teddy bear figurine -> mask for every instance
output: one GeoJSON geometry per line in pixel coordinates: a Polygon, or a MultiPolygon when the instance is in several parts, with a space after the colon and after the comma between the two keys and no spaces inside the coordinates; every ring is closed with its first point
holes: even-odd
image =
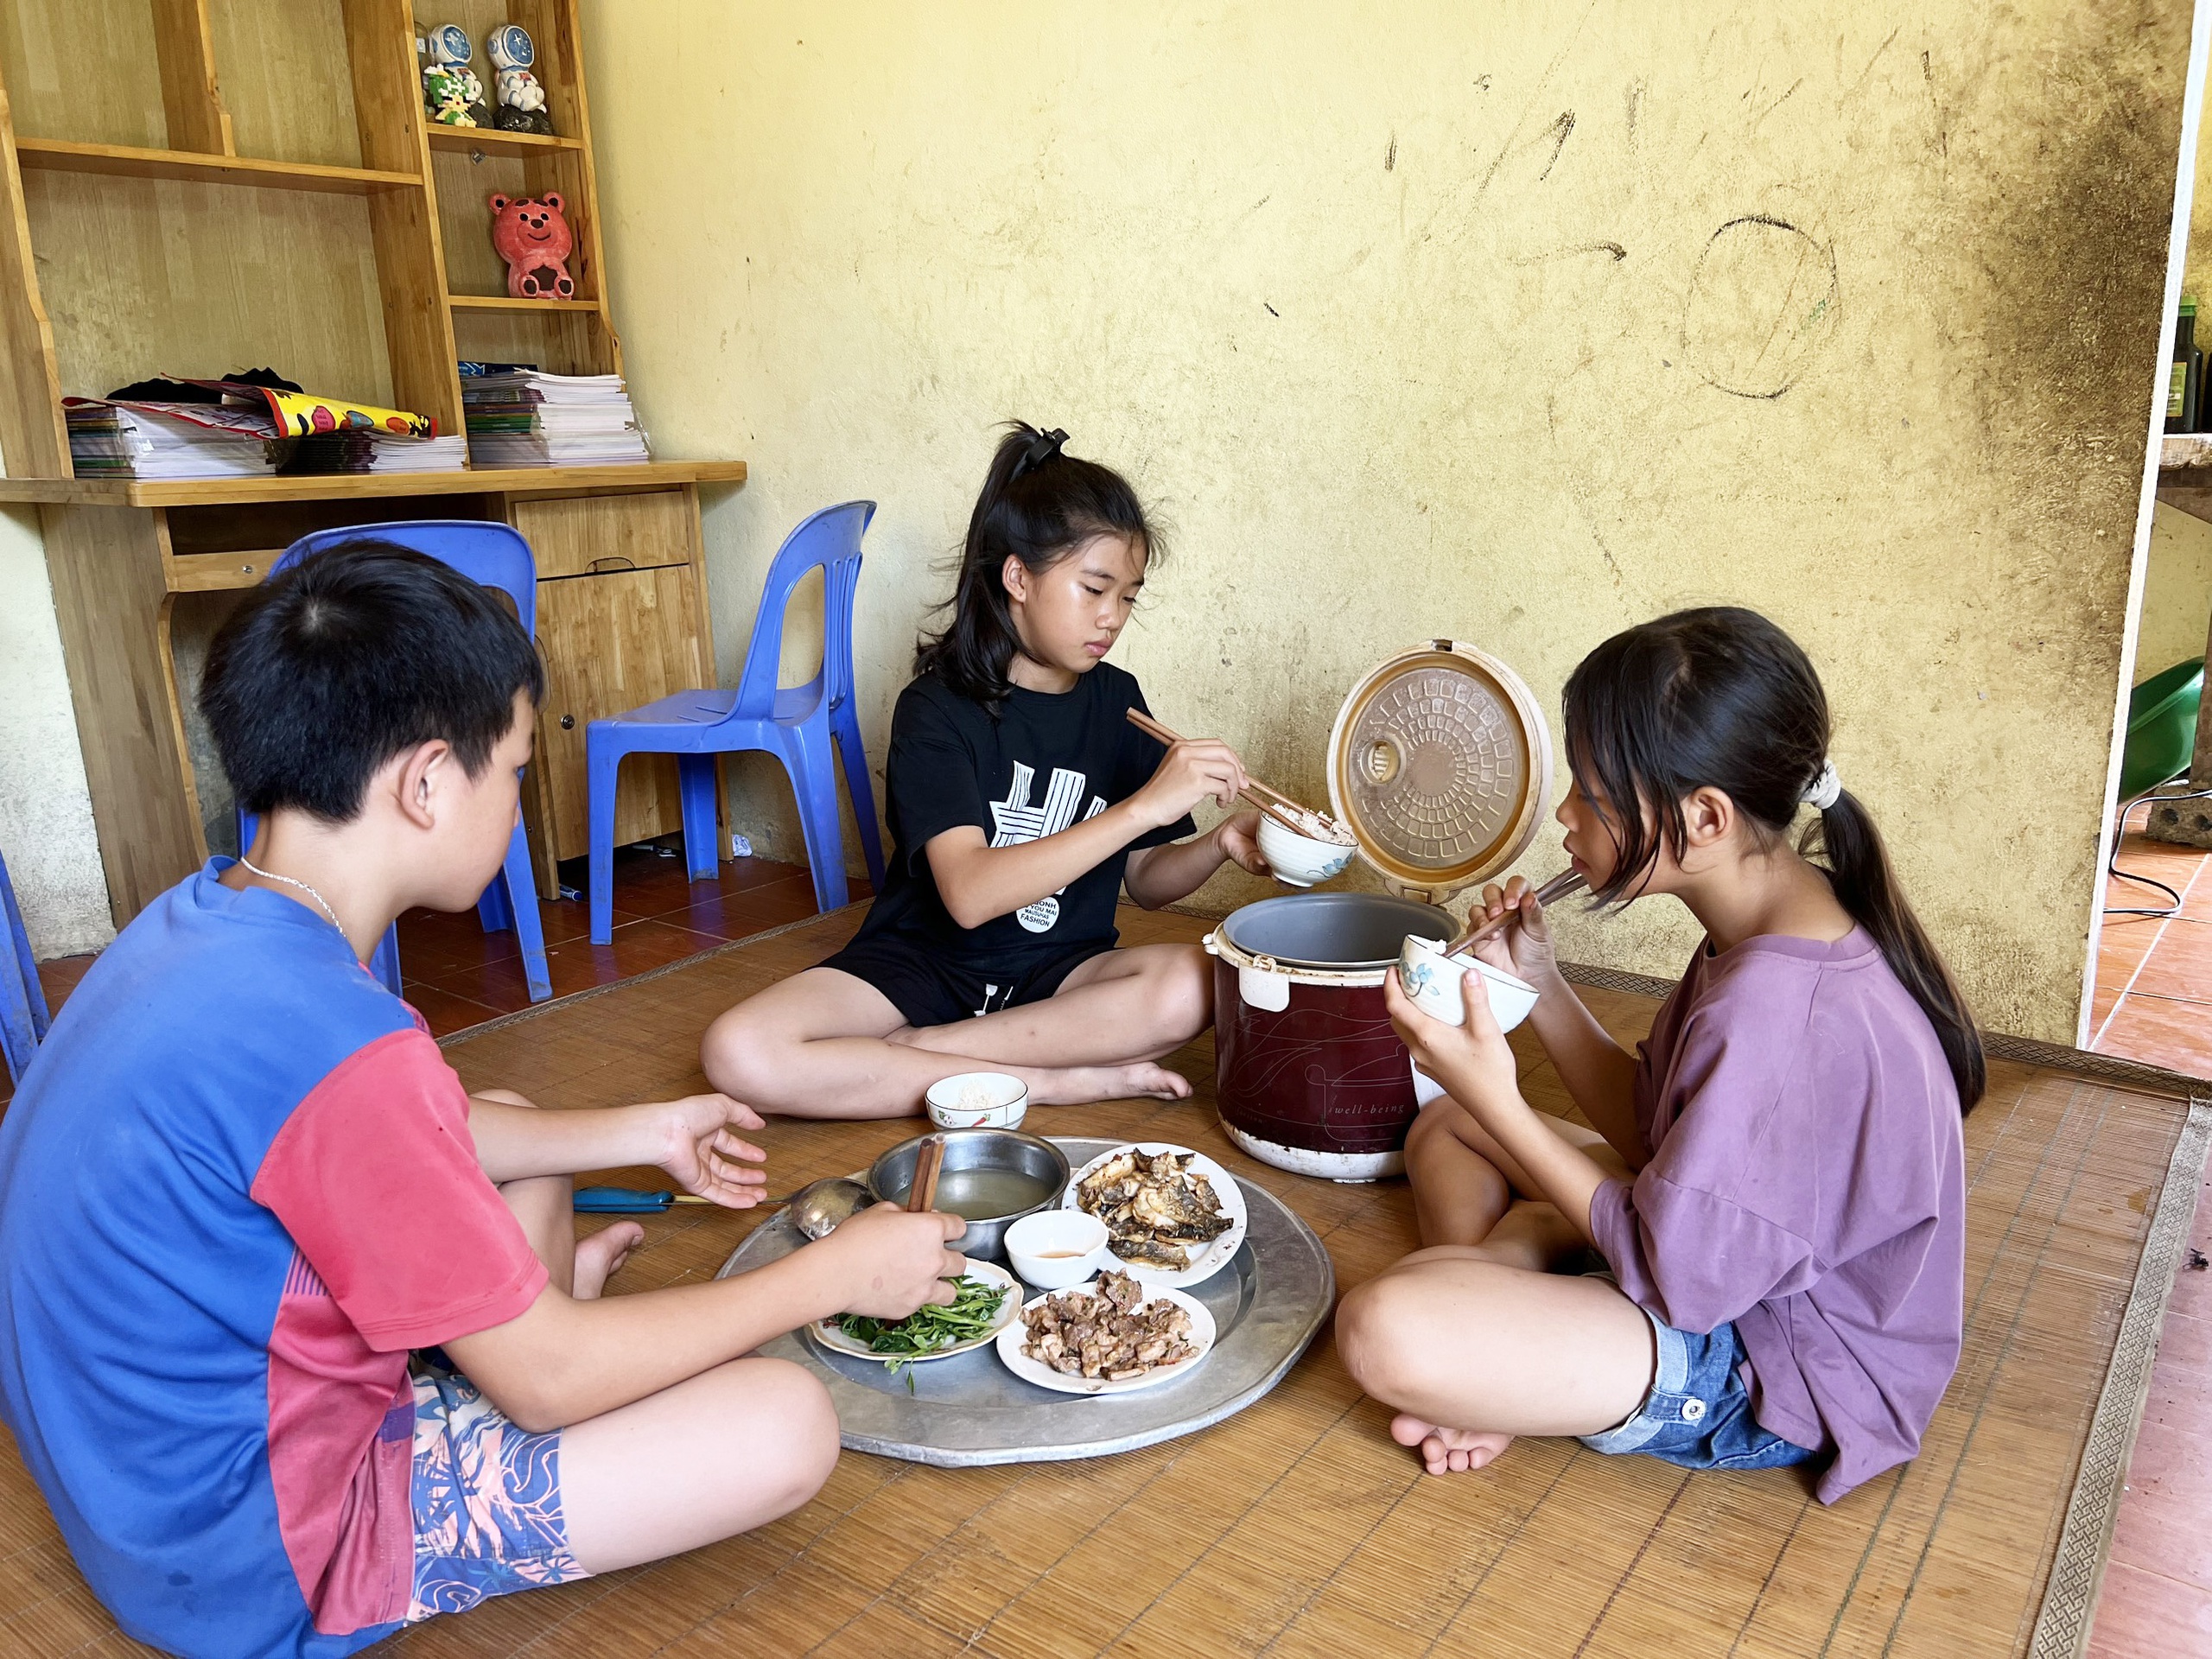
{"type": "Polygon", "coordinates": [[[552,136],[554,130],[545,107],[547,101],[544,88],[534,73],[535,48],[530,34],[519,25],[509,24],[494,30],[487,39],[487,54],[496,70],[495,84],[499,104],[493,124],[500,130],[552,136]]]}
{"type": "Polygon", "coordinates": [[[573,233],[564,217],[565,199],[557,192],[548,192],[540,199],[514,199],[499,193],[488,198],[494,217],[491,236],[495,249],[508,264],[509,296],[518,298],[567,300],[575,296],[575,284],[565,263],[573,249],[573,233]]]}
{"type": "Polygon", "coordinates": [[[438,124],[464,128],[490,125],[492,114],[485,104],[482,83],[471,69],[474,52],[466,30],[459,24],[448,24],[431,30],[427,38],[418,41],[419,54],[425,59],[422,70],[425,108],[431,120],[438,124]]]}

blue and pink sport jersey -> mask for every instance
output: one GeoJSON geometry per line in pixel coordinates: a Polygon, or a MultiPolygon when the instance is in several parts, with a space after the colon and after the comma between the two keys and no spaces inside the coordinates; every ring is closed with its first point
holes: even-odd
{"type": "Polygon", "coordinates": [[[90,1585],[132,1637],[188,1656],[348,1654],[391,1632],[408,1608],[413,1565],[409,1352],[499,1324],[525,1311],[548,1279],[518,1224],[476,1162],[465,1090],[413,1013],[364,970],[337,930],[316,911],[267,890],[224,888],[219,859],[148,906],[100,958],[70,998],[0,1124],[0,1408],[90,1585]]]}

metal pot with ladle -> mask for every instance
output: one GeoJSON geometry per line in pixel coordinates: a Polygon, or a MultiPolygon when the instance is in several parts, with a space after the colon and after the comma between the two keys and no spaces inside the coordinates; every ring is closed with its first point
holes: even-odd
{"type": "Polygon", "coordinates": [[[1529,688],[1510,667],[1467,644],[1438,639],[1384,662],[1352,689],[1336,717],[1326,759],[1331,808],[1388,893],[1321,893],[1268,899],[1233,912],[1205,941],[1215,963],[1217,1103],[1225,1132],[1248,1153],[1281,1168],[1343,1181],[1370,1180],[1402,1172],[1406,1130],[1436,1085],[1415,1074],[1386,1014],[1382,981],[1408,933],[1446,942],[1458,930],[1442,902],[1454,893],[1508,869],[1532,841],[1553,793],[1549,727],[1529,688]]]}

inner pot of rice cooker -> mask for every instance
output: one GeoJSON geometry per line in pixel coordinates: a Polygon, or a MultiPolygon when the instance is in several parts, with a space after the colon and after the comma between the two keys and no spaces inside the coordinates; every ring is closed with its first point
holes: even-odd
{"type": "Polygon", "coordinates": [[[1214,957],[1217,1100],[1224,1130],[1249,1154],[1281,1169],[1344,1181],[1367,1181],[1402,1173],[1405,1135],[1421,1105],[1441,1091],[1415,1072],[1386,1014],[1382,982],[1408,933],[1447,942],[1458,929],[1443,900],[1510,868],[1532,841],[1553,790],[1549,728],[1527,685],[1510,666],[1468,645],[1439,639],[1384,661],[1351,690],[1332,731],[1327,762],[1331,809],[1388,891],[1304,893],[1262,900],[1233,912],[1205,942],[1214,957]]]}

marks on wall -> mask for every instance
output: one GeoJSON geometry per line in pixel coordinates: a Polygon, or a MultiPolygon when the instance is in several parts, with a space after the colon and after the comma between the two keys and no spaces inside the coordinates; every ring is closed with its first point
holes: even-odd
{"type": "Polygon", "coordinates": [[[1737,397],[1771,400],[1788,391],[1832,334],[1840,308],[1838,275],[1833,250],[1786,219],[1753,213],[1728,220],[1713,233],[1696,264],[1685,296],[1681,340],[1684,359],[1707,385],[1737,397]]]}
{"type": "Polygon", "coordinates": [[[1605,254],[1616,263],[1627,259],[1627,251],[1618,241],[1598,240],[1560,248],[1540,254],[1516,257],[1514,263],[1523,266],[1541,264],[1550,260],[1586,254],[1605,254]]]}

